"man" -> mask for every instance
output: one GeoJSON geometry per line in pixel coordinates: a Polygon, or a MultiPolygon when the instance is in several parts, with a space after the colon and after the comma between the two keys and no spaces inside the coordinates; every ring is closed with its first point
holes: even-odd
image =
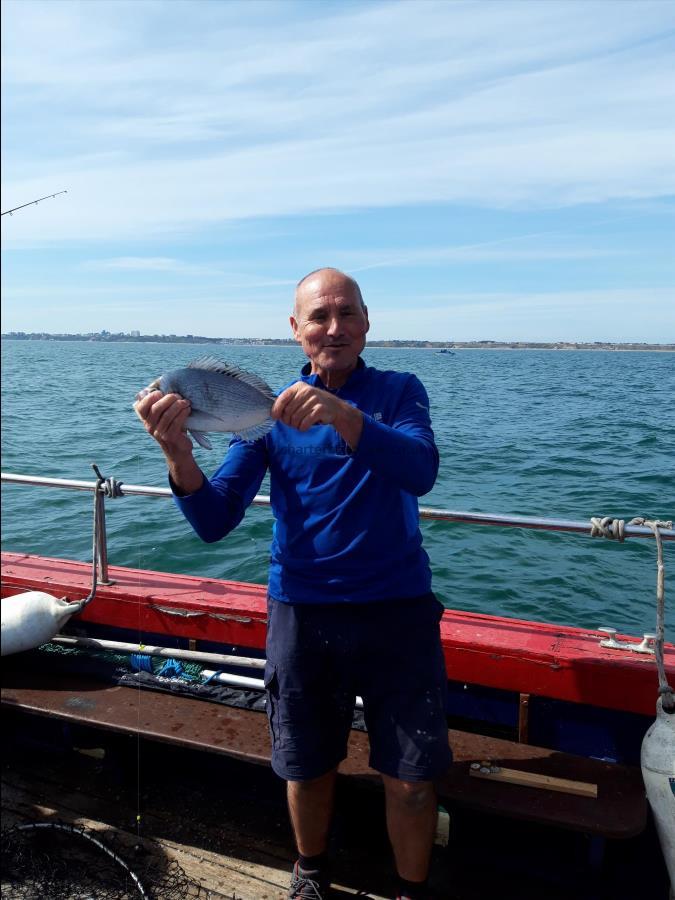
{"type": "Polygon", "coordinates": [[[438,454],[431,429],[427,393],[414,375],[367,368],[361,358],[369,328],[368,312],[355,280],[330,267],[311,273],[298,284],[291,326],[309,361],[299,378],[279,394],[271,410],[277,424],[265,437],[250,443],[235,439],[217,473],[208,480],[196,464],[184,426],[191,409],[187,401],[174,394],[152,393],[136,404],[137,414],[164,451],[177,504],[198,534],[206,541],[219,540],[240,522],[269,467],[275,528],[270,561],[266,683],[274,770],[287,781],[288,806],[299,855],[293,871],[288,897],[320,900],[327,891],[326,856],[337,769],[345,755],[355,696],[362,695],[371,748],[370,764],[381,773],[385,789],[387,825],[396,863],[401,900],[424,898],[438,810],[432,781],[451,764],[445,715],[446,680],[438,624],[443,610],[431,591],[430,568],[419,531],[417,498],[431,490],[438,471],[438,454]]]}

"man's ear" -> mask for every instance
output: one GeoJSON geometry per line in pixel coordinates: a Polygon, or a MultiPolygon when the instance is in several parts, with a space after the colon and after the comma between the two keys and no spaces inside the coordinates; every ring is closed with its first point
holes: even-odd
{"type": "Polygon", "coordinates": [[[363,309],[366,320],[367,325],[366,326],[366,332],[368,332],[370,328],[370,326],[367,306],[364,305],[363,309]]]}
{"type": "Polygon", "coordinates": [[[299,325],[297,321],[293,315],[289,316],[289,320],[293,334],[293,337],[296,342],[301,342],[301,338],[299,325]]]}

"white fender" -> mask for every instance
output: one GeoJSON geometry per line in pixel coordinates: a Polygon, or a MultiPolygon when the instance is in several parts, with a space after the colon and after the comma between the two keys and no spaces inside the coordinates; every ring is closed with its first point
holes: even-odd
{"type": "Polygon", "coordinates": [[[72,615],[82,609],[82,602],[69,603],[44,592],[30,591],[2,599],[1,604],[1,656],[8,655],[37,647],[51,640],[72,615]]]}
{"type": "Polygon", "coordinates": [[[653,813],[656,826],[671,884],[671,897],[675,897],[675,713],[664,713],[660,697],[657,703],[657,719],[646,733],[642,743],[641,758],[642,771],[648,799],[653,813]]]}

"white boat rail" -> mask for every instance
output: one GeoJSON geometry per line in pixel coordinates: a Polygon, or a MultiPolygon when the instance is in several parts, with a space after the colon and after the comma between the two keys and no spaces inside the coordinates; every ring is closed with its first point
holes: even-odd
{"type": "MultiPolygon", "coordinates": [[[[502,526],[541,530],[579,533],[589,535],[591,528],[590,521],[564,519],[451,510],[428,507],[420,507],[420,518],[483,525],[502,526]]],[[[1,473],[2,483],[22,484],[71,490],[94,492],[97,488],[98,482],[65,479],[9,473],[1,473]]],[[[120,492],[117,496],[142,496],[172,498],[171,489],[117,482],[120,492]]],[[[649,527],[642,525],[631,525],[626,523],[624,529],[624,537],[653,538],[653,532],[649,527]]],[[[260,506],[270,506],[270,498],[266,495],[256,495],[252,504],[260,506]]],[[[675,529],[661,528],[660,532],[663,540],[675,540],[675,529]]],[[[109,497],[104,486],[100,486],[99,491],[109,497]]]]}
{"type": "MultiPolygon", "coordinates": [[[[105,499],[129,496],[144,496],[170,499],[172,495],[171,489],[143,485],[127,484],[112,478],[99,478],[95,481],[77,480],[2,472],[1,483],[26,485],[96,493],[97,547],[99,583],[109,584],[105,514],[105,499]]],[[[574,533],[590,535],[596,533],[590,520],[584,521],[526,516],[450,510],[430,507],[419,507],[420,519],[437,520],[469,524],[512,527],[528,529],[574,533]]],[[[654,532],[647,525],[626,523],[621,520],[608,518],[603,521],[619,526],[620,540],[630,537],[643,538],[654,538],[654,532]]],[[[671,527],[660,527],[661,539],[668,541],[675,540],[675,530],[671,527]]],[[[258,506],[270,506],[270,496],[260,494],[255,496],[252,503],[258,506]]],[[[604,535],[608,537],[618,537],[615,533],[604,535]]]]}

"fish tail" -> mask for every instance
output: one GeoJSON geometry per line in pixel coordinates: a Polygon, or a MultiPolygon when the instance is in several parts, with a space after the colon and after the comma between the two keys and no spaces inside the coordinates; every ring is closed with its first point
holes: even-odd
{"type": "Polygon", "coordinates": [[[248,442],[254,441],[268,433],[274,425],[275,421],[272,417],[268,417],[266,420],[259,424],[240,431],[235,434],[236,437],[248,442]]]}

